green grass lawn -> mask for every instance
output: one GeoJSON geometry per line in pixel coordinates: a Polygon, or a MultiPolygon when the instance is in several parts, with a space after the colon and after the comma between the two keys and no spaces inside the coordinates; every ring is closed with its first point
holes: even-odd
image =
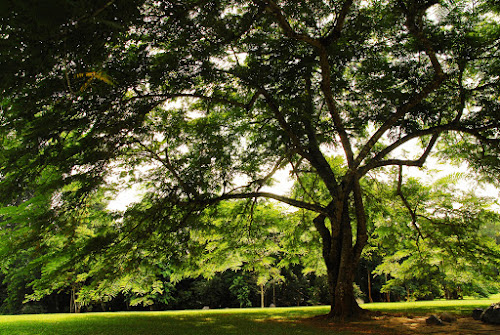
{"type": "MultiPolygon", "coordinates": [[[[43,334],[50,335],[96,334],[101,335],[114,335],[143,334],[154,335],[158,334],[167,335],[193,335],[266,334],[280,335],[299,334],[307,335],[317,334],[317,330],[306,325],[286,321],[298,318],[324,314],[328,311],[328,307],[311,307],[309,308],[276,308],[263,310],[259,309],[237,309],[198,311],[143,312],[92,313],[78,314],[63,314],[0,316],[0,334],[11,335],[43,334]]],[[[342,334],[337,332],[325,332],[325,334],[342,334]]]]}
{"type": "MultiPolygon", "coordinates": [[[[345,335],[351,334],[327,329],[319,329],[307,324],[293,323],[295,319],[325,314],[330,310],[327,306],[313,307],[251,309],[231,309],[200,311],[136,312],[28,315],[0,316],[0,335],[30,335],[34,334],[53,335],[68,335],[85,334],[108,335],[148,334],[177,335],[225,335],[236,334],[240,335],[253,334],[292,335],[326,334],[345,335]]],[[[474,308],[487,306],[494,302],[500,301],[500,295],[490,299],[478,300],[432,301],[409,303],[376,303],[363,305],[365,309],[394,313],[422,314],[435,313],[446,311],[460,314],[469,313],[474,308]]]]}

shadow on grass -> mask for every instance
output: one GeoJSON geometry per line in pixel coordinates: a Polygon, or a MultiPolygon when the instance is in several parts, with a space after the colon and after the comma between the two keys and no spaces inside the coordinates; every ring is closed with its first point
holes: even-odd
{"type": "Polygon", "coordinates": [[[475,308],[485,308],[499,300],[496,295],[493,299],[486,299],[444,300],[425,301],[411,302],[378,303],[366,304],[362,307],[372,311],[388,312],[388,313],[420,315],[431,314],[438,314],[443,312],[447,312],[458,315],[465,316],[470,316],[472,312],[475,308]]]}

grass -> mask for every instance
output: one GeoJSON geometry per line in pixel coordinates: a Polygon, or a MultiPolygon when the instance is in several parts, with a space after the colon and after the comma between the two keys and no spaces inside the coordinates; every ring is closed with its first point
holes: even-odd
{"type": "MultiPolygon", "coordinates": [[[[100,335],[127,335],[131,334],[166,335],[210,335],[214,334],[221,335],[271,334],[276,335],[310,335],[314,334],[339,335],[347,335],[352,333],[346,332],[341,332],[330,329],[319,329],[307,324],[293,322],[294,320],[328,313],[329,307],[326,306],[318,307],[271,308],[263,309],[229,309],[201,311],[135,312],[64,314],[0,316],[0,335],[7,335],[81,335],[85,334],[100,335]]],[[[450,301],[429,301],[409,303],[375,303],[362,305],[366,309],[391,313],[423,314],[438,313],[446,311],[459,314],[469,314],[471,310],[477,307],[485,307],[494,302],[500,301],[500,294],[489,299],[477,300],[469,299],[450,301]]]]}
{"type": "MultiPolygon", "coordinates": [[[[116,335],[143,334],[154,335],[158,334],[167,335],[205,335],[212,334],[223,335],[236,334],[240,335],[251,334],[295,335],[293,334],[308,335],[317,334],[316,329],[300,323],[286,322],[298,318],[324,314],[328,311],[328,307],[294,308],[248,309],[237,309],[197,311],[141,312],[96,313],[74,314],[57,314],[35,315],[0,316],[0,334],[19,335],[56,335],[60,334],[71,335],[93,334],[98,335],[116,335]]],[[[349,334],[331,331],[324,334],[349,334]]]]}

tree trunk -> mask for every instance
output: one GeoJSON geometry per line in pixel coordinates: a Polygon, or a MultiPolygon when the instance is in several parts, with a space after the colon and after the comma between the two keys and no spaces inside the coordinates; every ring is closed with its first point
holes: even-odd
{"type": "Polygon", "coordinates": [[[275,282],[273,282],[273,304],[275,308],[276,306],[276,291],[275,282]]]}
{"type": "Polygon", "coordinates": [[[55,309],[57,313],[61,312],[60,309],[59,301],[59,297],[57,294],[55,297],[55,309]]]}
{"type": "MultiPolygon", "coordinates": [[[[390,295],[390,291],[387,291],[386,294],[386,302],[391,302],[390,295]]],[[[385,274],[385,282],[387,285],[388,278],[387,274],[385,274]]]]}
{"type": "Polygon", "coordinates": [[[80,313],[81,309],[81,305],[80,303],[76,301],[77,297],[77,290],[76,285],[73,285],[71,290],[70,299],[70,313],[80,313]]]}
{"type": "Polygon", "coordinates": [[[69,313],[74,313],[74,290],[72,287],[70,294],[70,298],[69,313]]]}
{"type": "Polygon", "coordinates": [[[356,300],[353,287],[355,275],[359,262],[361,251],[366,243],[366,236],[363,226],[358,228],[356,242],[353,246],[353,239],[350,215],[349,214],[349,201],[337,202],[337,206],[333,211],[333,215],[329,218],[331,225],[331,234],[323,229],[325,217],[319,217],[315,219],[315,225],[320,231],[322,237],[323,247],[323,256],[326,264],[328,277],[328,283],[331,300],[331,310],[328,317],[341,320],[355,319],[361,315],[363,311],[359,306],[356,300]]]}
{"type": "Polygon", "coordinates": [[[367,268],[367,276],[368,280],[367,284],[368,288],[368,298],[370,303],[373,303],[372,292],[371,275],[371,273],[368,267],[367,268]]]}
{"type": "Polygon", "coordinates": [[[329,286],[330,287],[331,301],[331,310],[329,314],[329,317],[342,320],[353,319],[361,315],[362,311],[357,302],[355,297],[353,288],[355,273],[358,263],[353,254],[349,255],[344,251],[344,257],[337,263],[329,276],[333,279],[329,286]]]}
{"type": "Polygon", "coordinates": [[[262,284],[260,285],[261,293],[261,308],[265,308],[265,298],[264,285],[262,284]]]}

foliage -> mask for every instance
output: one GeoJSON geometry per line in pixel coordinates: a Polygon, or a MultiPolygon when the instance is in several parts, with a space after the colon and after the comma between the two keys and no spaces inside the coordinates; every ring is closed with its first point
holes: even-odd
{"type": "MultiPolygon", "coordinates": [[[[1,259],[0,268],[5,275],[4,279],[7,295],[3,304],[4,312],[14,313],[23,312],[30,307],[30,301],[40,301],[53,294],[69,294],[71,298],[70,311],[79,311],[82,307],[98,303],[107,303],[120,294],[126,294],[129,305],[150,305],[155,301],[168,301],[168,292],[169,284],[158,281],[159,269],[145,264],[144,254],[140,261],[144,264],[134,269],[125,268],[125,263],[112,255],[114,251],[110,243],[115,241],[117,234],[115,217],[105,209],[106,201],[103,193],[97,193],[85,200],[85,206],[74,209],[68,208],[64,202],[55,205],[54,200],[39,196],[17,206],[4,207],[0,212],[3,218],[3,228],[0,233],[2,243],[0,251],[1,259]],[[24,301],[27,305],[21,306],[24,301]]],[[[120,257],[131,256],[132,251],[127,255],[122,253],[120,257]]]]}
{"type": "Polygon", "coordinates": [[[498,291],[498,275],[500,248],[490,227],[494,226],[498,227],[499,221],[498,213],[491,210],[492,200],[456,189],[455,184],[461,180],[455,176],[449,176],[438,180],[432,185],[426,186],[417,179],[411,178],[406,183],[398,185],[397,190],[385,191],[401,194],[393,201],[386,195],[387,209],[385,215],[375,222],[375,228],[372,243],[379,246],[386,255],[376,270],[377,274],[389,274],[390,279],[383,289],[410,300],[432,299],[437,297],[456,298],[466,295],[479,295],[485,297],[498,291]]]}
{"type": "Polygon", "coordinates": [[[238,276],[233,280],[232,284],[229,289],[236,296],[238,301],[240,305],[240,307],[251,307],[251,302],[249,298],[250,294],[250,288],[243,278],[242,276],[238,276]]]}
{"type": "MultiPolygon", "coordinates": [[[[105,199],[100,194],[88,200],[85,212],[67,211],[64,219],[65,229],[47,231],[39,245],[45,250],[38,256],[32,252],[25,252],[25,264],[16,270],[4,265],[3,270],[7,276],[9,285],[18,289],[14,292],[9,292],[6,298],[15,301],[15,305],[6,300],[3,305],[5,312],[17,313],[27,308],[31,302],[43,301],[36,306],[47,306],[49,302],[43,302],[48,296],[70,294],[70,311],[132,308],[136,306],[177,309],[209,307],[246,307],[258,304],[258,285],[273,289],[280,306],[317,303],[321,300],[318,290],[321,286],[303,277],[298,258],[304,256],[304,248],[300,241],[291,241],[297,234],[292,217],[273,204],[239,202],[225,203],[215,209],[208,210],[198,228],[190,230],[190,239],[182,245],[186,251],[179,259],[172,257],[169,263],[161,263],[170,254],[163,254],[163,258],[151,257],[151,247],[156,248],[158,235],[153,234],[150,241],[143,237],[140,244],[135,243],[133,235],[127,230],[119,234],[120,243],[116,243],[115,230],[120,225],[105,208],[105,199]],[[182,278],[199,278],[186,286],[182,278]],[[286,269],[293,264],[296,269],[293,275],[286,269]],[[18,288],[13,278],[18,278],[23,286],[18,288]],[[30,268],[38,272],[31,276],[26,273],[30,268]],[[120,300],[125,302],[124,306],[119,305],[120,300]],[[28,304],[22,308],[22,301],[28,304]]],[[[31,209],[9,207],[9,222],[21,222],[34,213],[31,209]]],[[[1,253],[5,262],[16,262],[21,254],[17,244],[11,244],[1,253]]],[[[18,225],[26,230],[32,223],[32,219],[18,225]]],[[[15,235],[11,230],[4,235],[12,240],[15,235]]],[[[50,227],[54,228],[59,222],[51,220],[50,227]]],[[[16,243],[26,242],[20,236],[16,243]]],[[[265,295],[271,299],[269,290],[265,295]]]]}

